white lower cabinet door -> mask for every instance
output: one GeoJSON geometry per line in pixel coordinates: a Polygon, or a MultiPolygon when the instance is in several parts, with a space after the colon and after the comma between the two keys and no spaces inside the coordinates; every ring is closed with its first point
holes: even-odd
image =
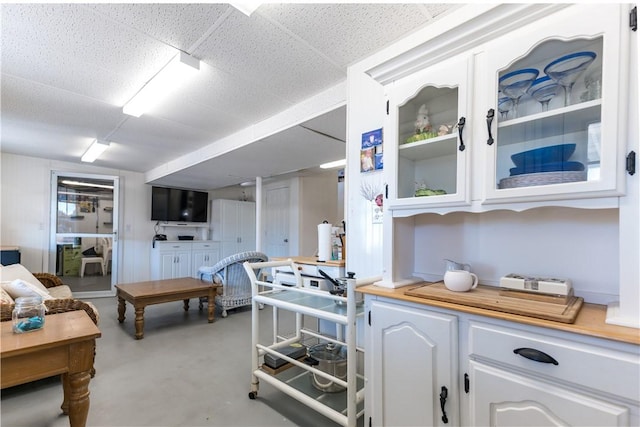
{"type": "Polygon", "coordinates": [[[457,374],[457,317],[374,300],[369,304],[371,320],[368,332],[365,369],[371,392],[366,401],[369,425],[380,426],[459,426],[457,374]]]}
{"type": "Polygon", "coordinates": [[[550,426],[629,426],[629,409],[616,405],[561,387],[529,377],[474,361],[470,361],[470,424],[474,426],[533,426],[537,427],[550,426]]]}

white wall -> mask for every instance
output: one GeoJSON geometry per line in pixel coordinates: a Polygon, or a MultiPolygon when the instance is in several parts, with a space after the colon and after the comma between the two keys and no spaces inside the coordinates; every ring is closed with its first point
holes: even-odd
{"type": "Polygon", "coordinates": [[[501,277],[511,273],[541,277],[568,278],[572,280],[575,293],[589,302],[605,304],[617,298],[619,277],[619,230],[617,209],[604,209],[594,210],[548,207],[519,212],[501,210],[483,213],[424,214],[415,217],[415,238],[413,250],[414,275],[429,281],[442,280],[445,269],[445,258],[470,264],[473,272],[477,274],[481,283],[497,286],[501,277]]]}
{"type": "Polygon", "coordinates": [[[300,178],[299,198],[300,202],[299,245],[299,255],[304,256],[313,256],[317,253],[318,245],[318,240],[317,225],[326,220],[335,226],[340,226],[344,215],[338,216],[338,179],[336,171],[328,171],[330,172],[313,176],[309,176],[300,178]]]}
{"type": "Polygon", "coordinates": [[[20,246],[22,263],[25,267],[34,272],[55,272],[49,266],[50,207],[51,171],[112,175],[120,176],[120,211],[118,236],[120,240],[118,259],[119,271],[118,282],[135,282],[149,279],[149,258],[153,234],[153,222],[149,220],[150,214],[150,187],[144,183],[144,174],[102,168],[89,165],[79,164],[1,153],[0,158],[0,246],[20,246]]]}

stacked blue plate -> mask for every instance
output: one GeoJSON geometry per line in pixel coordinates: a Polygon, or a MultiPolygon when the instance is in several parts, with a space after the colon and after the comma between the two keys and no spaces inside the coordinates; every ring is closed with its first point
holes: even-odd
{"type": "Polygon", "coordinates": [[[551,146],[543,147],[515,154],[510,156],[516,167],[510,169],[510,176],[514,176],[526,174],[547,172],[570,171],[583,171],[585,167],[583,163],[568,160],[575,150],[577,144],[562,144],[551,146]]]}

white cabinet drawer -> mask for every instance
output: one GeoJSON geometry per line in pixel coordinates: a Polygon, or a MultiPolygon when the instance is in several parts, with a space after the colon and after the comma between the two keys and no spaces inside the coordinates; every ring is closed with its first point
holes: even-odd
{"type": "Polygon", "coordinates": [[[197,250],[209,250],[218,249],[219,247],[219,243],[217,242],[205,241],[207,242],[198,242],[194,241],[192,244],[192,250],[196,251],[197,250]]]}
{"type": "Polygon", "coordinates": [[[184,243],[180,242],[173,242],[169,241],[165,242],[160,242],[156,241],[156,246],[159,250],[164,251],[181,251],[185,250],[190,252],[192,247],[192,242],[188,242],[184,243]]]}
{"type": "Polygon", "coordinates": [[[514,329],[472,321],[470,325],[469,344],[469,351],[471,359],[488,361],[501,365],[507,365],[516,369],[526,371],[535,376],[545,376],[552,380],[558,380],[588,387],[595,390],[630,399],[636,402],[640,402],[640,359],[638,351],[629,353],[597,346],[530,333],[514,329]],[[528,352],[534,358],[540,351],[554,360],[549,364],[524,357],[528,352]],[[517,349],[523,349],[520,354],[515,354],[517,349]]]}

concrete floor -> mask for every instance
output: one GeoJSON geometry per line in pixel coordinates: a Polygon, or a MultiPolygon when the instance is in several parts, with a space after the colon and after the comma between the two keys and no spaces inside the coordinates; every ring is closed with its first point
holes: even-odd
{"type": "MultiPolygon", "coordinates": [[[[331,420],[310,409],[267,384],[261,384],[257,400],[249,400],[250,385],[251,311],[249,307],[229,312],[229,316],[223,319],[217,310],[215,323],[207,323],[206,310],[198,312],[196,299],[191,301],[191,309],[185,313],[180,302],[150,306],[145,309],[145,335],[143,340],[134,340],[133,308],[127,303],[126,321],[120,325],[117,320],[117,303],[115,298],[96,298],[91,301],[99,308],[102,337],[97,340],[96,373],[90,384],[90,407],[87,426],[337,426],[331,420]]],[[[62,390],[58,377],[2,390],[0,413],[2,427],[56,427],[69,425],[68,418],[61,413],[62,390]]],[[[269,306],[260,312],[262,342],[270,342],[272,312],[269,306]]],[[[359,424],[364,424],[361,416],[359,424]]]]}

